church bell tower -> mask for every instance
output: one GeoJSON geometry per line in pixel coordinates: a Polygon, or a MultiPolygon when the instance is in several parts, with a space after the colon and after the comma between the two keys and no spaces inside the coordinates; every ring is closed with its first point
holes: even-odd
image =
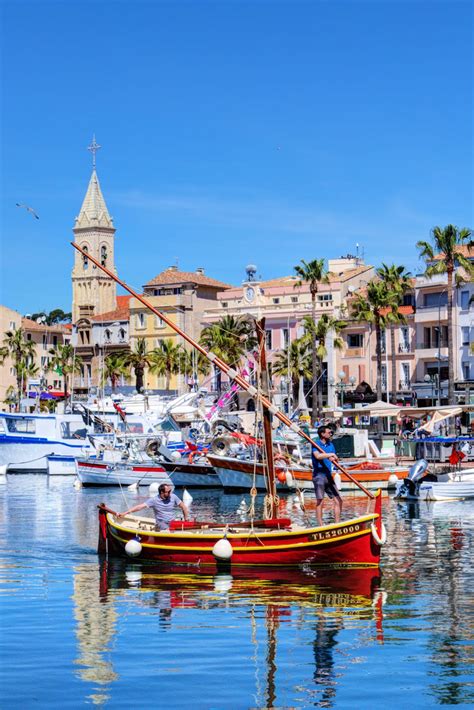
{"type": "MultiPolygon", "coordinates": [[[[89,149],[93,156],[92,173],[82,206],[73,228],[75,242],[115,274],[114,255],[114,241],[115,229],[102,194],[96,170],[96,154],[99,147],[94,137],[89,149]]],[[[116,283],[80,253],[76,251],[72,275],[73,300],[72,305],[72,318],[74,325],[83,320],[89,320],[92,316],[116,310],[116,283]]]]}

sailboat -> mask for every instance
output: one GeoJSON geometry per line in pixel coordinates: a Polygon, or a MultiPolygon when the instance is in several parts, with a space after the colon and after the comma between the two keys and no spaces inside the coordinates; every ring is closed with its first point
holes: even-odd
{"type": "MultiPolygon", "coordinates": [[[[135,515],[122,517],[102,503],[99,507],[99,554],[127,556],[142,560],[171,563],[202,565],[218,568],[224,565],[293,566],[304,564],[328,566],[359,566],[378,567],[380,560],[381,547],[386,538],[381,513],[381,492],[372,493],[352,478],[369,498],[369,509],[363,516],[323,526],[307,527],[278,516],[278,500],[275,483],[272,438],[272,416],[276,417],[320,451],[319,446],[271,402],[267,394],[268,382],[262,381],[263,393],[215,354],[208,351],[177,326],[166,314],[159,311],[88,253],[87,258],[167,324],[229,378],[261,403],[263,411],[267,490],[265,498],[265,517],[261,520],[252,519],[248,522],[222,523],[211,521],[173,521],[167,531],[156,531],[153,520],[135,515]]],[[[260,348],[260,367],[263,375],[266,371],[265,351],[263,345],[264,333],[261,322],[256,325],[260,348]]],[[[79,245],[71,243],[82,255],[86,254],[79,245]]],[[[337,464],[344,473],[351,478],[350,474],[337,464]]],[[[251,490],[251,497],[256,496],[256,490],[251,490]]]]}

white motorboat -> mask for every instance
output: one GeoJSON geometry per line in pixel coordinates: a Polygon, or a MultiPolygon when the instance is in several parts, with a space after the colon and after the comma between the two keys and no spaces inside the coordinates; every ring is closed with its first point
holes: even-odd
{"type": "Polygon", "coordinates": [[[161,465],[150,462],[127,461],[120,459],[120,452],[114,451],[109,452],[105,451],[107,461],[99,458],[79,459],[75,462],[77,479],[85,486],[115,486],[136,484],[145,486],[154,483],[163,483],[172,484],[171,478],[161,465]]]}
{"type": "Polygon", "coordinates": [[[51,476],[62,476],[69,475],[74,476],[76,473],[75,458],[74,456],[55,454],[49,454],[47,457],[47,473],[51,476]]]}
{"type": "Polygon", "coordinates": [[[446,481],[422,481],[419,487],[419,499],[429,501],[448,501],[474,499],[474,468],[450,472],[446,481]]]}

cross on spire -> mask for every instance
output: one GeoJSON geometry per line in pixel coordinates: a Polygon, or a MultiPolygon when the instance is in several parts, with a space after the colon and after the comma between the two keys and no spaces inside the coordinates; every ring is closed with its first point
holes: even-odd
{"type": "Polygon", "coordinates": [[[96,168],[96,155],[97,151],[102,147],[96,142],[95,135],[94,133],[93,138],[91,144],[89,145],[87,149],[92,153],[92,165],[94,172],[96,168]]]}

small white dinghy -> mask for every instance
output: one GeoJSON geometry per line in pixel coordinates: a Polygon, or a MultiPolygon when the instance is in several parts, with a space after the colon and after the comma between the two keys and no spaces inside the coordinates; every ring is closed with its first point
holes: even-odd
{"type": "Polygon", "coordinates": [[[428,501],[445,501],[474,499],[474,468],[448,473],[448,481],[430,481],[422,482],[419,489],[419,495],[420,499],[428,501]]]}

